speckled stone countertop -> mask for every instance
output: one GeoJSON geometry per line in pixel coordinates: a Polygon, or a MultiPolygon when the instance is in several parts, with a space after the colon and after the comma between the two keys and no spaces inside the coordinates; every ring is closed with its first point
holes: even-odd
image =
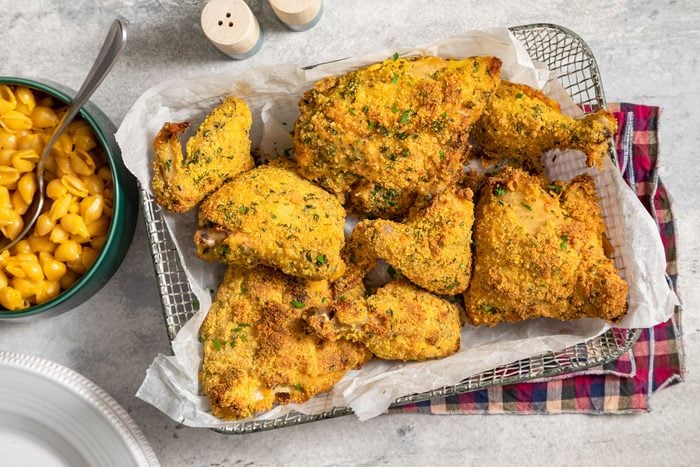
{"type": "Polygon", "coordinates": [[[265,1],[249,1],[265,32],[263,48],[248,61],[232,62],[207,42],[198,26],[203,1],[189,0],[18,1],[0,0],[0,75],[43,77],[78,89],[114,16],[123,15],[131,22],[127,51],[92,99],[118,124],[136,98],[151,86],[169,78],[215,72],[238,72],[254,65],[289,62],[306,65],[387,48],[425,43],[472,29],[542,22],[556,23],[573,29],[588,42],[599,62],[607,99],[663,106],[660,134],[663,179],[672,195],[680,233],[680,286],[685,308],[684,323],[688,373],[686,382],[660,392],[652,400],[652,413],[634,416],[461,416],[387,415],[363,423],[349,417],[245,436],[224,436],[208,430],[182,427],[134,396],[154,355],[170,352],[143,224],[140,220],[128,257],[112,280],[94,297],[75,310],[51,319],[23,324],[0,323],[0,349],[34,354],[59,362],[85,375],[115,397],[140,425],[163,465],[199,465],[460,464],[516,463],[561,465],[573,463],[588,465],[631,463],[676,465],[696,463],[700,452],[700,407],[699,401],[700,303],[700,209],[698,149],[700,94],[698,55],[700,51],[700,4],[692,0],[663,2],[609,0],[497,1],[325,1],[324,14],[316,28],[298,34],[282,27],[265,1]]]}

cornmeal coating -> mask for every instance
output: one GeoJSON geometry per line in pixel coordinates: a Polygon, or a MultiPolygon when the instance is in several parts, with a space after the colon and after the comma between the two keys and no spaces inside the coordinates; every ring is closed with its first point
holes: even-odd
{"type": "Polygon", "coordinates": [[[412,282],[431,292],[444,295],[455,295],[461,293],[467,288],[471,273],[471,246],[474,209],[471,189],[454,187],[438,195],[425,206],[414,207],[404,223],[381,219],[361,221],[355,228],[348,244],[350,276],[356,268],[362,276],[373,267],[377,259],[382,259],[412,282]]]}
{"type": "Polygon", "coordinates": [[[225,419],[241,419],[272,408],[273,404],[301,403],[322,392],[329,390],[349,369],[358,368],[371,358],[370,352],[363,346],[344,339],[326,341],[307,331],[304,316],[310,308],[325,305],[331,298],[328,282],[296,279],[264,266],[249,271],[230,266],[218,291],[214,302],[200,330],[200,338],[203,342],[204,358],[200,376],[202,390],[209,397],[213,415],[225,419]]]}
{"type": "Polygon", "coordinates": [[[489,159],[507,159],[530,168],[542,169],[541,156],[546,152],[553,149],[578,149],[586,154],[588,166],[602,169],[610,147],[611,138],[617,130],[617,120],[605,110],[599,110],[580,119],[576,119],[562,114],[558,103],[531,87],[502,80],[472,132],[474,141],[481,155],[489,159]]]}
{"type": "Polygon", "coordinates": [[[299,104],[301,115],[295,124],[293,138],[295,155],[302,175],[334,193],[342,202],[367,215],[385,218],[401,218],[418,197],[435,195],[451,185],[460,177],[469,148],[468,136],[471,126],[480,116],[490,96],[500,81],[500,60],[493,57],[472,57],[461,60],[452,60],[431,56],[394,58],[339,76],[325,78],[304,94],[299,104]]]}
{"type": "Polygon", "coordinates": [[[201,204],[199,214],[199,227],[194,238],[197,254],[201,259],[215,260],[225,263],[251,267],[261,264],[277,268],[287,274],[299,277],[316,279],[340,277],[346,267],[339,254],[344,244],[344,232],[345,211],[336,198],[317,186],[284,167],[260,166],[237,177],[209,197],[201,204]]]}
{"type": "Polygon", "coordinates": [[[508,167],[488,180],[481,191],[475,212],[475,234],[474,270],[470,285],[464,296],[467,315],[471,324],[492,326],[498,323],[544,317],[566,320],[588,317],[596,317],[611,321],[621,317],[626,311],[627,284],[618,274],[613,261],[604,253],[605,232],[594,181],[589,175],[576,176],[568,185],[560,182],[551,185],[541,176],[530,175],[522,170],[508,167]]]}
{"type": "Polygon", "coordinates": [[[424,360],[445,357],[457,352],[460,347],[461,338],[460,333],[464,321],[457,305],[421,289],[403,280],[388,283],[366,299],[360,294],[354,298],[334,302],[331,306],[317,308],[308,318],[310,328],[321,336],[329,340],[344,339],[362,343],[379,358],[390,360],[424,360]]]}
{"type": "Polygon", "coordinates": [[[250,153],[250,145],[249,132],[252,121],[250,110],[245,102],[235,97],[229,97],[211,112],[199,127],[195,135],[186,142],[186,159],[183,155],[180,138],[189,125],[188,123],[165,123],[154,140],[154,153],[152,186],[158,203],[169,211],[180,212],[188,211],[227,180],[254,167],[254,163],[250,153]]]}

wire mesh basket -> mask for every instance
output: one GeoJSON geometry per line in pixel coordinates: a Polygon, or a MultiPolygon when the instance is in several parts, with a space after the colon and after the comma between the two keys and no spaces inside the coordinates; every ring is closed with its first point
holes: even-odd
{"type": "MultiPolygon", "coordinates": [[[[391,407],[396,407],[404,404],[473,391],[497,385],[509,384],[550,377],[584,370],[611,362],[630,349],[639,336],[639,330],[633,330],[612,328],[602,335],[559,352],[550,352],[497,367],[466,378],[457,385],[439,388],[427,392],[402,396],[395,400],[391,407]]],[[[596,61],[586,43],[573,32],[560,26],[549,24],[533,24],[510,28],[512,33],[522,42],[532,58],[547,65],[578,105],[588,110],[594,110],[605,107],[605,100],[596,61]]],[[[175,247],[166,226],[161,209],[150,194],[140,187],[141,202],[168,335],[172,341],[182,326],[195,314],[199,307],[198,301],[191,288],[175,247]]],[[[295,425],[350,414],[353,410],[343,407],[337,407],[320,414],[308,415],[294,412],[276,419],[240,422],[234,426],[216,430],[228,434],[243,434],[295,425]]],[[[613,150],[609,155],[614,158],[613,150]]]]}

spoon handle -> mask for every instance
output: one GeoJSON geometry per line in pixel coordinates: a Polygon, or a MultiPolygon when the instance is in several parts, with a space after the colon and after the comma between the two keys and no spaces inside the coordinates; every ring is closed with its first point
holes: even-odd
{"type": "Polygon", "coordinates": [[[113,23],[107,35],[99,53],[92,67],[75,97],[72,103],[63,116],[53,132],[51,138],[46,146],[40,162],[42,166],[47,154],[51,151],[58,138],[88,100],[109,72],[126,44],[127,33],[126,24],[122,19],[118,18],[113,23]]]}

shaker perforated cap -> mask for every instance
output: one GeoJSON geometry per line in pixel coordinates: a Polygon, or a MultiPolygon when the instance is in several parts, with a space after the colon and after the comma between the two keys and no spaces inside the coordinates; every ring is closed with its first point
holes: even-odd
{"type": "Polygon", "coordinates": [[[203,8],[201,16],[201,27],[208,40],[224,53],[234,59],[242,59],[250,57],[259,50],[262,42],[262,35],[259,23],[247,4],[242,0],[210,0],[203,8]]]}
{"type": "Polygon", "coordinates": [[[271,7],[278,18],[289,28],[295,31],[301,31],[309,29],[317,24],[322,14],[322,0],[268,0],[271,7]]]}

